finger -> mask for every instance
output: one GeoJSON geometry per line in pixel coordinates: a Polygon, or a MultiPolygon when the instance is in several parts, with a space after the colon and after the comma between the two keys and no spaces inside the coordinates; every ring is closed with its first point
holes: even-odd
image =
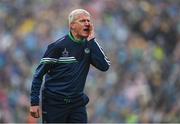
{"type": "Polygon", "coordinates": [[[36,116],[36,112],[30,112],[31,116],[34,117],[36,116]]]}
{"type": "Polygon", "coordinates": [[[34,117],[35,118],[39,118],[39,115],[36,114],[34,117]]]}
{"type": "Polygon", "coordinates": [[[90,31],[94,30],[93,29],[93,24],[91,22],[90,27],[90,31]]]}
{"type": "Polygon", "coordinates": [[[93,23],[89,24],[91,25],[91,30],[95,29],[94,28],[93,23]]]}
{"type": "Polygon", "coordinates": [[[40,117],[40,112],[38,108],[37,113],[37,117],[40,117]]]}
{"type": "Polygon", "coordinates": [[[31,116],[35,118],[39,118],[39,113],[37,112],[31,112],[31,116]]]}

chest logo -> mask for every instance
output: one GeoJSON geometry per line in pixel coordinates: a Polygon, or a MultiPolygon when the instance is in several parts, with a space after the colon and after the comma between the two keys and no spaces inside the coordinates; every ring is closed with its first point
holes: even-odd
{"type": "Polygon", "coordinates": [[[68,57],[69,55],[69,53],[66,49],[66,47],[62,53],[63,58],[64,57],[68,57]]]}
{"type": "Polygon", "coordinates": [[[89,48],[85,48],[84,51],[87,55],[88,54],[90,53],[90,49],[89,48]]]}

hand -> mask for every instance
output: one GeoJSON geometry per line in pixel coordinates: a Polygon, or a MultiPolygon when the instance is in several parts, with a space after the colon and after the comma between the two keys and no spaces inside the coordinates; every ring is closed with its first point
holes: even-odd
{"type": "Polygon", "coordinates": [[[90,31],[89,35],[87,39],[89,41],[94,38],[95,38],[95,36],[94,27],[92,23],[90,25],[90,31]]]}
{"type": "Polygon", "coordinates": [[[31,106],[30,108],[30,112],[31,116],[35,118],[39,118],[40,116],[40,106],[31,106]]]}

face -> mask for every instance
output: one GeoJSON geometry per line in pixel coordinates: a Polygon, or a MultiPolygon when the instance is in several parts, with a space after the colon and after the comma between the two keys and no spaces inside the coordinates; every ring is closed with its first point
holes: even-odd
{"type": "Polygon", "coordinates": [[[90,16],[89,16],[85,14],[82,14],[78,15],[76,19],[71,23],[71,30],[73,31],[76,38],[79,39],[87,38],[89,36],[91,28],[90,16]]]}

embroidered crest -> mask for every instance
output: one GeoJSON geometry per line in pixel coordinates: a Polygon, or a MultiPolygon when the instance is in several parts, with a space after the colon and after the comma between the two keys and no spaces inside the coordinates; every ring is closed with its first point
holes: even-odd
{"type": "Polygon", "coordinates": [[[84,51],[87,55],[88,54],[90,53],[90,49],[89,48],[85,48],[84,51]]]}
{"type": "Polygon", "coordinates": [[[63,58],[64,57],[68,57],[69,55],[69,53],[66,49],[66,47],[62,53],[63,58]]]}

